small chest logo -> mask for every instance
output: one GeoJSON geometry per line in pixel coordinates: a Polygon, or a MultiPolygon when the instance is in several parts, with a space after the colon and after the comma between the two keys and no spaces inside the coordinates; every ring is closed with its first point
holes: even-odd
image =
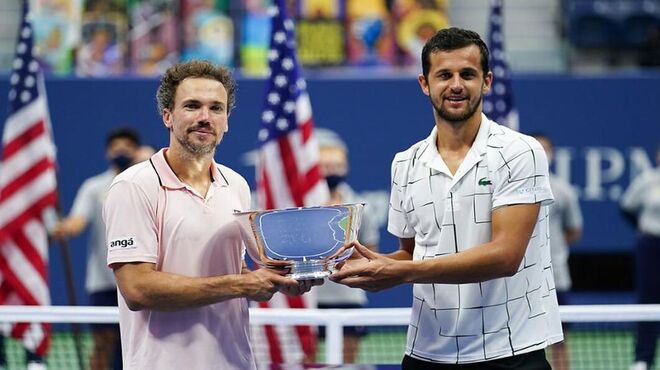
{"type": "Polygon", "coordinates": [[[479,178],[478,185],[483,186],[492,185],[492,182],[485,177],[484,177],[480,179],[479,178]]]}
{"type": "Polygon", "coordinates": [[[116,239],[109,242],[109,249],[113,250],[114,249],[133,249],[137,247],[134,244],[134,237],[130,237],[126,238],[116,239]]]}

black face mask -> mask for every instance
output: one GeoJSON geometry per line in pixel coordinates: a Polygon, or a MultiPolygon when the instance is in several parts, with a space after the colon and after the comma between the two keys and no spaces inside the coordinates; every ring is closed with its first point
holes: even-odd
{"type": "Polygon", "coordinates": [[[133,162],[133,158],[129,156],[122,154],[116,156],[111,158],[110,161],[114,166],[116,166],[119,171],[122,171],[130,167],[133,162]]]}
{"type": "Polygon", "coordinates": [[[345,181],[346,176],[340,175],[328,175],[325,177],[329,188],[332,191],[336,189],[338,185],[345,181]]]}

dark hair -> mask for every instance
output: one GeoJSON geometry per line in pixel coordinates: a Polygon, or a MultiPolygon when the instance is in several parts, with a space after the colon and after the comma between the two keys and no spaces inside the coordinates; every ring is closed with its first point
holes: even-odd
{"type": "Polygon", "coordinates": [[[141,144],[139,135],[136,130],[129,127],[118,127],[111,130],[106,136],[106,148],[109,147],[112,142],[117,139],[126,139],[130,141],[137,146],[141,144]]]}
{"type": "Polygon", "coordinates": [[[484,75],[490,71],[489,66],[489,50],[485,43],[476,32],[454,27],[441,29],[426,42],[421,54],[423,75],[427,79],[430,67],[430,54],[440,51],[450,51],[466,47],[471,45],[475,45],[479,48],[481,56],[481,67],[484,75]]]}
{"type": "Polygon", "coordinates": [[[160,115],[165,108],[172,110],[173,108],[176,90],[179,84],[186,78],[205,78],[219,81],[224,87],[228,95],[227,109],[228,113],[234,107],[236,84],[229,69],[221,66],[217,66],[207,61],[194,60],[187,62],[177,64],[169,68],[161,78],[159,87],[157,91],[157,105],[160,115]]]}

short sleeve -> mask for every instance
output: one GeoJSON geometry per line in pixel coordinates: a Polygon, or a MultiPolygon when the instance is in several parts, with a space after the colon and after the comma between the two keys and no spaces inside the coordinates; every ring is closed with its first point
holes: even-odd
{"type": "Polygon", "coordinates": [[[103,215],[106,226],[106,236],[108,251],[108,265],[127,262],[144,262],[157,263],[159,252],[157,237],[158,233],[156,219],[156,201],[150,201],[143,189],[137,185],[128,181],[117,181],[110,186],[104,207],[103,215]]]}
{"type": "Polygon", "coordinates": [[[401,152],[395,156],[392,163],[391,170],[391,188],[387,230],[396,237],[403,238],[411,238],[415,236],[415,232],[411,225],[406,212],[405,213],[404,199],[405,195],[404,190],[407,182],[406,165],[409,161],[401,160],[401,152]]]}
{"type": "Polygon", "coordinates": [[[83,182],[76,195],[70,214],[81,217],[88,221],[91,219],[94,212],[94,188],[93,184],[92,179],[88,179],[83,182]]]}
{"type": "Polygon", "coordinates": [[[520,136],[522,137],[511,142],[499,152],[499,158],[495,158],[495,164],[493,200],[493,208],[516,204],[528,204],[541,203],[545,205],[552,203],[553,197],[550,185],[548,164],[546,155],[540,144],[532,137],[520,136]]]}

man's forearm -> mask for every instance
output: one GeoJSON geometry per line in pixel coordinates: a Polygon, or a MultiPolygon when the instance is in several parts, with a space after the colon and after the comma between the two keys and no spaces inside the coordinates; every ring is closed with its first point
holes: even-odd
{"type": "Polygon", "coordinates": [[[149,309],[161,311],[175,311],[199,307],[243,296],[240,281],[240,275],[228,275],[209,277],[190,277],[168,273],[155,271],[147,276],[142,276],[140,282],[127,286],[119,284],[120,289],[130,309],[135,310],[149,309]]]}

